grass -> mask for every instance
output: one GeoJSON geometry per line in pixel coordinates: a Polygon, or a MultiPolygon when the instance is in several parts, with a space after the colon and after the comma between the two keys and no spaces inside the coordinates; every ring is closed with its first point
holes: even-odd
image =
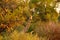
{"type": "Polygon", "coordinates": [[[30,33],[19,32],[15,30],[13,31],[15,32],[13,32],[9,34],[10,33],[5,33],[4,35],[4,32],[1,36],[0,34],[0,40],[39,40],[39,37],[36,35],[34,35],[30,33]]]}
{"type": "Polygon", "coordinates": [[[21,31],[17,30],[20,28],[17,28],[12,32],[11,33],[7,32],[2,32],[0,35],[0,40],[56,40],[54,39],[60,40],[59,37],[60,39],[60,34],[57,33],[60,33],[60,24],[59,26],[60,23],[56,23],[52,22],[46,23],[40,22],[42,23],[36,23],[36,24],[33,30],[32,31],[36,33],[34,34],[30,33],[32,32],[25,33],[21,31]]]}

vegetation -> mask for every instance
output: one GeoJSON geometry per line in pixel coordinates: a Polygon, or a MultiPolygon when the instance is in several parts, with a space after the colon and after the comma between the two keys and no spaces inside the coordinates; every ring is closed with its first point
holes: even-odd
{"type": "Polygon", "coordinates": [[[60,25],[59,18],[60,20],[60,15],[56,10],[56,4],[60,1],[58,0],[0,0],[0,40],[59,40],[60,36],[60,27],[59,23],[60,25]]]}

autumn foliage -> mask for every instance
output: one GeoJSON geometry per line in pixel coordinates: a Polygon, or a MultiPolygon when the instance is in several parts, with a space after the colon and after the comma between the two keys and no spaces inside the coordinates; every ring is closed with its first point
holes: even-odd
{"type": "Polygon", "coordinates": [[[0,0],[0,36],[1,38],[0,39],[3,40],[26,40],[24,39],[29,40],[59,40],[60,38],[60,26],[59,23],[60,25],[60,21],[59,18],[60,20],[60,15],[56,10],[57,6],[58,8],[57,3],[59,3],[58,0],[0,0]]]}

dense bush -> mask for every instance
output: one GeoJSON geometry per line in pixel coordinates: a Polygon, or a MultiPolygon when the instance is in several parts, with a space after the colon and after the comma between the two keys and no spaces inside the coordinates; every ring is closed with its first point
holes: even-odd
{"type": "Polygon", "coordinates": [[[60,17],[59,13],[57,13],[55,9],[56,9],[56,7],[57,1],[55,0],[0,0],[0,40],[41,40],[39,39],[44,40],[49,40],[47,39],[51,40],[55,40],[56,37],[57,39],[58,40],[59,38],[59,36],[60,34],[56,34],[59,33],[60,33],[60,24],[59,26],[60,22],[59,24],[58,21],[59,17],[58,19],[59,15],[60,17]]]}

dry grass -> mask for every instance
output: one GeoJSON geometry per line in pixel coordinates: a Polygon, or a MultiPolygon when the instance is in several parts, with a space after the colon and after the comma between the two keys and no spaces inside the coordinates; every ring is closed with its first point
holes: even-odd
{"type": "Polygon", "coordinates": [[[3,35],[0,35],[0,40],[39,40],[39,37],[37,35],[33,35],[29,33],[19,32],[15,30],[14,32],[10,33],[11,34],[6,33],[4,34],[3,32],[3,35]]]}
{"type": "Polygon", "coordinates": [[[37,33],[39,37],[43,36],[41,37],[47,37],[47,40],[60,40],[60,23],[52,22],[40,22],[40,25],[39,22],[36,26],[35,32],[37,33]]]}
{"type": "Polygon", "coordinates": [[[19,33],[18,29],[14,30],[12,33],[8,33],[4,32],[1,34],[0,35],[0,40],[60,40],[60,23],[48,22],[47,23],[43,22],[39,22],[38,24],[37,22],[35,26],[37,27],[33,30],[36,34],[35,35],[31,33],[25,33],[20,31],[19,33]]]}

